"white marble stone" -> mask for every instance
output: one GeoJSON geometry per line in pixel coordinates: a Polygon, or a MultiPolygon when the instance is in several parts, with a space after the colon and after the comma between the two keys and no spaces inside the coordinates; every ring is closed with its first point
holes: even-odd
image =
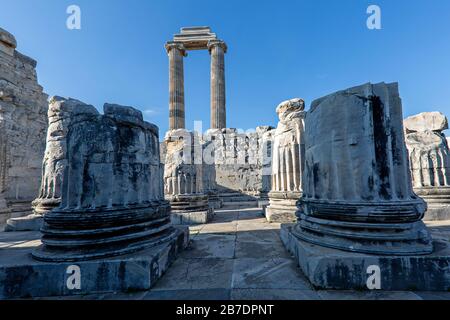
{"type": "Polygon", "coordinates": [[[271,222],[291,222],[296,220],[297,202],[301,196],[302,192],[302,174],[304,166],[304,121],[305,117],[304,102],[301,98],[296,98],[280,103],[276,110],[279,118],[279,122],[274,134],[273,141],[272,177],[271,190],[269,194],[270,203],[266,210],[266,218],[271,222]]]}
{"type": "Polygon", "coordinates": [[[25,215],[31,213],[31,201],[38,195],[41,173],[41,165],[45,147],[45,138],[47,126],[47,96],[38,82],[36,71],[36,61],[22,54],[15,49],[17,45],[15,37],[0,27],[0,224],[10,217],[25,215]]]}
{"type": "Polygon", "coordinates": [[[447,140],[443,131],[448,128],[447,119],[441,112],[426,112],[409,117],[404,120],[405,130],[405,139],[409,154],[409,163],[411,171],[414,191],[426,201],[428,206],[425,218],[427,220],[445,220],[450,219],[450,152],[447,140]]]}

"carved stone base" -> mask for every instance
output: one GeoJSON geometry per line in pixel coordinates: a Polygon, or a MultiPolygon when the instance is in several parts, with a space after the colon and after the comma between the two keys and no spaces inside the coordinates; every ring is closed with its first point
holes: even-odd
{"type": "Polygon", "coordinates": [[[171,217],[172,224],[177,225],[186,225],[205,224],[211,221],[214,215],[214,212],[212,208],[211,209],[203,211],[176,212],[172,212],[171,217]]]}
{"type": "Polygon", "coordinates": [[[270,222],[288,223],[297,221],[296,211],[298,211],[296,204],[301,196],[301,192],[281,192],[273,191],[269,193],[269,205],[265,211],[266,219],[270,222]]]}
{"type": "Polygon", "coordinates": [[[301,214],[299,221],[292,229],[292,233],[298,238],[313,244],[347,251],[371,254],[384,255],[421,255],[431,253],[433,249],[431,239],[431,235],[422,221],[406,223],[379,223],[357,222],[339,221],[322,219],[301,214]]]}
{"type": "Polygon", "coordinates": [[[171,240],[176,237],[176,233],[171,225],[169,213],[170,207],[168,201],[156,201],[150,204],[108,209],[104,208],[78,211],[72,210],[65,211],[61,209],[56,209],[46,214],[44,218],[44,225],[42,229],[42,246],[32,254],[34,258],[43,261],[61,262],[89,260],[126,254],[152,247],[171,240]]]}
{"type": "Polygon", "coordinates": [[[44,215],[59,206],[60,202],[60,199],[37,199],[32,202],[33,212],[32,214],[21,217],[13,218],[8,219],[4,232],[24,231],[39,231],[43,226],[44,219],[44,215]]]}
{"type": "Polygon", "coordinates": [[[38,231],[42,228],[44,219],[43,215],[37,214],[32,214],[24,217],[12,218],[8,219],[8,220],[5,227],[5,232],[25,231],[38,231]]]}
{"type": "MultiPolygon", "coordinates": [[[[30,252],[36,247],[30,246],[23,247],[20,251],[16,248],[11,249],[5,248],[0,251],[0,299],[80,295],[114,292],[126,292],[150,289],[167,270],[183,249],[189,244],[189,229],[184,226],[178,226],[174,228],[173,236],[170,240],[153,247],[134,253],[113,257],[88,261],[52,263],[37,261],[31,258],[30,252]],[[69,278],[75,272],[69,266],[79,267],[80,283],[79,289],[69,287],[67,283],[72,283],[69,278]]],[[[0,234],[1,242],[15,244],[17,240],[28,241],[27,244],[39,243],[39,234],[35,232],[19,232],[17,233],[6,233],[0,234]]]]}
{"type": "Polygon", "coordinates": [[[401,256],[397,255],[383,256],[344,251],[316,245],[299,239],[294,231],[294,224],[283,224],[281,228],[281,238],[286,248],[294,257],[304,274],[314,287],[321,289],[352,290],[369,290],[367,283],[369,276],[373,274],[373,271],[368,272],[368,266],[379,266],[381,290],[450,291],[450,270],[448,266],[450,262],[450,246],[448,242],[440,241],[433,241],[434,251],[428,255],[421,255],[401,256]]]}
{"type": "Polygon", "coordinates": [[[173,224],[191,225],[196,224],[204,224],[210,221],[214,214],[214,209],[209,205],[208,196],[204,194],[191,194],[187,195],[181,195],[171,196],[169,200],[171,204],[171,220],[173,224]]]}
{"type": "Polygon", "coordinates": [[[440,220],[450,220],[450,187],[425,187],[418,189],[414,189],[415,193],[423,199],[424,199],[427,204],[427,210],[423,219],[427,221],[440,220]]]}

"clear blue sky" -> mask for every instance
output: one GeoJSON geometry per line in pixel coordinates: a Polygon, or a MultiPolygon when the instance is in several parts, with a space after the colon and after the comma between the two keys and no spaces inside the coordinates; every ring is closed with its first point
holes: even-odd
{"type": "MultiPolygon", "coordinates": [[[[315,99],[338,90],[371,81],[399,81],[405,116],[424,111],[441,111],[450,117],[450,0],[394,0],[385,1],[343,0],[249,1],[239,0],[203,1],[143,0],[0,0],[0,26],[16,35],[19,51],[38,60],[38,79],[48,94],[77,98],[100,109],[105,101],[134,106],[144,111],[145,119],[159,125],[161,137],[168,128],[168,60],[163,44],[184,26],[207,25],[228,44],[229,50],[226,56],[227,103],[228,126],[246,130],[261,125],[276,125],[275,107],[281,101],[295,97],[303,97],[308,105],[315,99]],[[382,11],[382,30],[369,30],[366,26],[366,10],[369,4],[378,4],[382,11]],[[79,5],[82,12],[82,30],[68,30],[66,26],[66,7],[72,4],[79,5]]],[[[187,127],[192,129],[194,120],[201,120],[209,127],[209,56],[207,51],[190,52],[185,61],[185,80],[187,127]]]]}

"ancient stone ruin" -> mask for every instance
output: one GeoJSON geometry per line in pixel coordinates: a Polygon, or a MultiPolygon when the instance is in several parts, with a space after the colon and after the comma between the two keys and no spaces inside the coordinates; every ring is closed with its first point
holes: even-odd
{"type": "Polygon", "coordinates": [[[213,212],[213,208],[209,206],[208,199],[208,195],[203,186],[203,178],[202,147],[200,141],[200,137],[196,134],[183,129],[172,130],[167,132],[164,140],[166,156],[164,170],[164,182],[166,198],[170,201],[172,209],[172,221],[176,224],[187,224],[206,223],[212,218],[213,212]]]}
{"type": "Polygon", "coordinates": [[[436,280],[431,274],[438,274],[442,260],[439,254],[447,255],[446,250],[434,251],[430,233],[421,220],[426,208],[425,202],[413,192],[408,164],[408,154],[405,146],[402,119],[402,107],[397,84],[378,83],[364,85],[337,92],[314,101],[306,117],[305,132],[305,165],[303,194],[299,204],[303,211],[297,224],[283,226],[281,232],[283,241],[291,253],[295,255],[303,271],[312,283],[317,287],[345,289],[364,287],[367,279],[360,272],[371,265],[381,266],[383,270],[383,289],[390,290],[399,289],[403,290],[413,285],[421,290],[447,287],[447,281],[436,280]],[[428,270],[426,276],[418,270],[428,270]]]}
{"type": "MultiPolygon", "coordinates": [[[[133,108],[109,104],[104,105],[104,115],[99,114],[94,107],[70,100],[55,98],[60,106],[67,108],[67,112],[71,114],[65,139],[66,151],[62,173],[62,178],[59,182],[58,172],[48,172],[44,179],[44,186],[49,181],[55,183],[53,188],[42,190],[56,193],[55,198],[60,195],[61,203],[59,207],[45,214],[42,240],[43,246],[32,254],[36,259],[46,261],[77,261],[120,255],[176,240],[180,232],[170,225],[170,204],[164,199],[159,150],[158,128],[154,125],[144,121],[141,112],[133,108]]],[[[55,151],[61,152],[59,144],[55,151]]]]}
{"type": "Polygon", "coordinates": [[[45,137],[47,126],[47,96],[37,81],[36,69],[36,61],[22,54],[16,50],[17,43],[13,35],[0,28],[0,225],[12,217],[18,217],[32,213],[31,203],[38,193],[40,183],[42,158],[45,150],[45,137]]]}
{"type": "Polygon", "coordinates": [[[44,215],[60,205],[63,175],[67,164],[67,137],[68,129],[73,120],[77,118],[76,114],[80,112],[84,112],[86,107],[84,103],[74,99],[65,99],[61,97],[52,97],[49,104],[48,113],[48,121],[49,125],[47,133],[46,147],[42,165],[42,172],[41,185],[38,196],[32,203],[33,209],[33,214],[23,217],[9,219],[5,231],[31,230],[41,230],[44,215]]]}
{"type": "Polygon", "coordinates": [[[443,131],[448,129],[448,122],[446,117],[440,112],[427,112],[406,118],[404,121],[406,145],[409,152],[409,161],[414,191],[427,202],[427,211],[425,217],[426,220],[446,220],[450,219],[450,152],[447,140],[443,131]]]}
{"type": "Polygon", "coordinates": [[[163,152],[162,161],[165,165],[165,189],[166,197],[171,200],[175,221],[188,223],[193,222],[205,222],[211,215],[207,209],[208,202],[210,208],[219,208],[223,205],[267,205],[270,188],[270,170],[271,156],[263,157],[271,138],[266,132],[273,128],[266,126],[256,128],[256,132],[246,133],[239,132],[235,129],[226,127],[225,84],[224,55],[227,50],[227,45],[214,34],[209,27],[189,27],[181,29],[181,33],[174,36],[173,40],[166,43],[165,47],[169,57],[169,130],[162,148],[163,152]],[[211,56],[211,128],[204,133],[197,133],[195,140],[196,144],[187,149],[183,139],[176,141],[174,135],[184,132],[182,135],[194,137],[191,133],[184,131],[185,126],[184,79],[183,58],[187,56],[187,51],[208,49],[211,56]],[[193,172],[187,175],[186,170],[191,172],[195,171],[196,186],[201,186],[201,191],[197,190],[195,195],[188,196],[186,191],[172,185],[176,180],[183,189],[184,184],[178,177],[178,170],[183,177],[194,178],[193,172]],[[194,150],[200,162],[194,166],[183,160],[183,164],[177,161],[182,147],[184,159],[194,159],[194,150]],[[180,198],[180,192],[185,194],[180,198]],[[184,214],[184,219],[179,218],[184,214]],[[185,169],[177,168],[181,166],[185,169]]]}
{"type": "Polygon", "coordinates": [[[378,270],[382,290],[448,291],[450,287],[450,245],[445,233],[438,237],[422,221],[425,215],[429,219],[448,219],[450,212],[449,145],[443,131],[449,128],[447,119],[439,112],[423,113],[403,120],[401,100],[397,83],[369,83],[333,93],[313,101],[307,112],[301,98],[284,101],[275,109],[279,119],[277,127],[262,126],[246,131],[226,127],[224,56],[228,46],[206,27],[185,27],[165,45],[169,58],[169,130],[161,142],[157,125],[144,121],[141,112],[133,107],[105,103],[102,114],[93,106],[71,98],[51,97],[47,110],[45,95],[36,80],[35,62],[17,52],[15,38],[0,28],[0,223],[9,218],[6,230],[38,230],[42,232],[1,233],[0,242],[0,298],[78,295],[149,290],[188,244],[191,229],[196,235],[187,257],[174,269],[176,285],[183,280],[192,288],[191,278],[208,281],[229,271],[216,264],[216,260],[232,261],[229,282],[254,286],[253,282],[271,287],[271,280],[292,284],[292,275],[284,279],[277,270],[294,269],[289,256],[278,259],[277,250],[285,246],[314,288],[352,290],[369,289],[368,270],[378,270]],[[211,53],[211,127],[205,133],[185,129],[184,79],[183,61],[188,50],[207,50],[211,53]],[[69,280],[78,271],[84,283],[76,288],[69,280]],[[266,253],[268,261],[254,262],[266,253]],[[13,217],[30,213],[33,198],[33,214],[22,217],[13,217]],[[183,227],[211,222],[208,226],[183,227]],[[228,235],[220,240],[220,232],[228,235]]]}
{"type": "Polygon", "coordinates": [[[269,222],[289,222],[296,221],[297,202],[302,194],[302,176],[304,165],[304,121],[305,115],[303,99],[296,98],[282,103],[276,109],[279,118],[279,122],[274,134],[273,143],[272,178],[272,189],[269,194],[270,204],[266,211],[266,216],[269,222]]]}
{"type": "Polygon", "coordinates": [[[183,57],[187,57],[187,50],[208,50],[211,56],[211,128],[216,129],[226,128],[226,106],[224,56],[227,50],[227,46],[224,41],[218,39],[215,33],[212,33],[209,27],[186,27],[181,29],[180,34],[174,35],[173,40],[166,43],[165,47],[169,57],[169,130],[185,128],[185,110],[184,87],[184,68],[183,57]]]}

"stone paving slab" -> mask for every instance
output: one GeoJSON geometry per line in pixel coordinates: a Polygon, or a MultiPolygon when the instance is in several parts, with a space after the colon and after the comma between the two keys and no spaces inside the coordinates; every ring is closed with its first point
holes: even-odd
{"type": "Polygon", "coordinates": [[[189,290],[165,290],[151,291],[147,293],[143,298],[143,300],[230,300],[231,296],[231,289],[191,289],[189,290]]]}
{"type": "MultiPolygon", "coordinates": [[[[210,224],[190,226],[191,241],[188,247],[167,271],[151,290],[138,292],[98,294],[77,296],[40,298],[45,299],[121,300],[125,299],[134,300],[257,300],[277,300],[281,299],[296,300],[383,300],[387,299],[414,300],[450,300],[450,292],[397,292],[375,291],[336,291],[314,290],[293,259],[283,246],[279,235],[280,224],[267,222],[262,215],[261,209],[253,208],[243,209],[218,209],[213,220],[210,224]]],[[[34,246],[33,241],[39,241],[37,232],[31,240],[30,233],[15,233],[11,241],[5,239],[12,236],[0,233],[0,260],[2,248],[13,246],[19,251],[21,246],[34,246]]],[[[433,237],[450,238],[450,221],[444,222],[427,222],[432,229],[433,237]]]]}
{"type": "Polygon", "coordinates": [[[212,258],[202,259],[190,259],[180,258],[175,261],[171,267],[152,289],[153,291],[162,290],[197,289],[223,289],[230,288],[232,279],[233,269],[233,259],[227,259],[212,258]]]}
{"type": "Polygon", "coordinates": [[[307,279],[301,274],[293,259],[285,258],[261,258],[257,259],[249,258],[243,258],[241,259],[236,259],[234,264],[232,288],[235,289],[285,289],[308,290],[312,290],[312,288],[309,284],[307,279]]]}
{"type": "Polygon", "coordinates": [[[238,235],[236,246],[235,255],[237,259],[244,258],[258,258],[262,257],[269,258],[280,258],[291,259],[289,254],[284,248],[281,241],[259,240],[253,241],[240,239],[238,235]]]}
{"type": "Polygon", "coordinates": [[[321,299],[326,300],[422,300],[420,296],[412,292],[382,291],[367,291],[362,292],[354,291],[317,291],[317,292],[321,299]]]}
{"type": "Polygon", "coordinates": [[[231,234],[205,234],[199,233],[193,240],[190,244],[186,251],[181,254],[181,257],[188,259],[224,258],[232,259],[235,254],[235,248],[236,236],[231,234]]]}
{"type": "Polygon", "coordinates": [[[311,290],[304,290],[282,289],[233,289],[231,293],[231,300],[320,300],[320,296],[315,292],[311,290]]]}

